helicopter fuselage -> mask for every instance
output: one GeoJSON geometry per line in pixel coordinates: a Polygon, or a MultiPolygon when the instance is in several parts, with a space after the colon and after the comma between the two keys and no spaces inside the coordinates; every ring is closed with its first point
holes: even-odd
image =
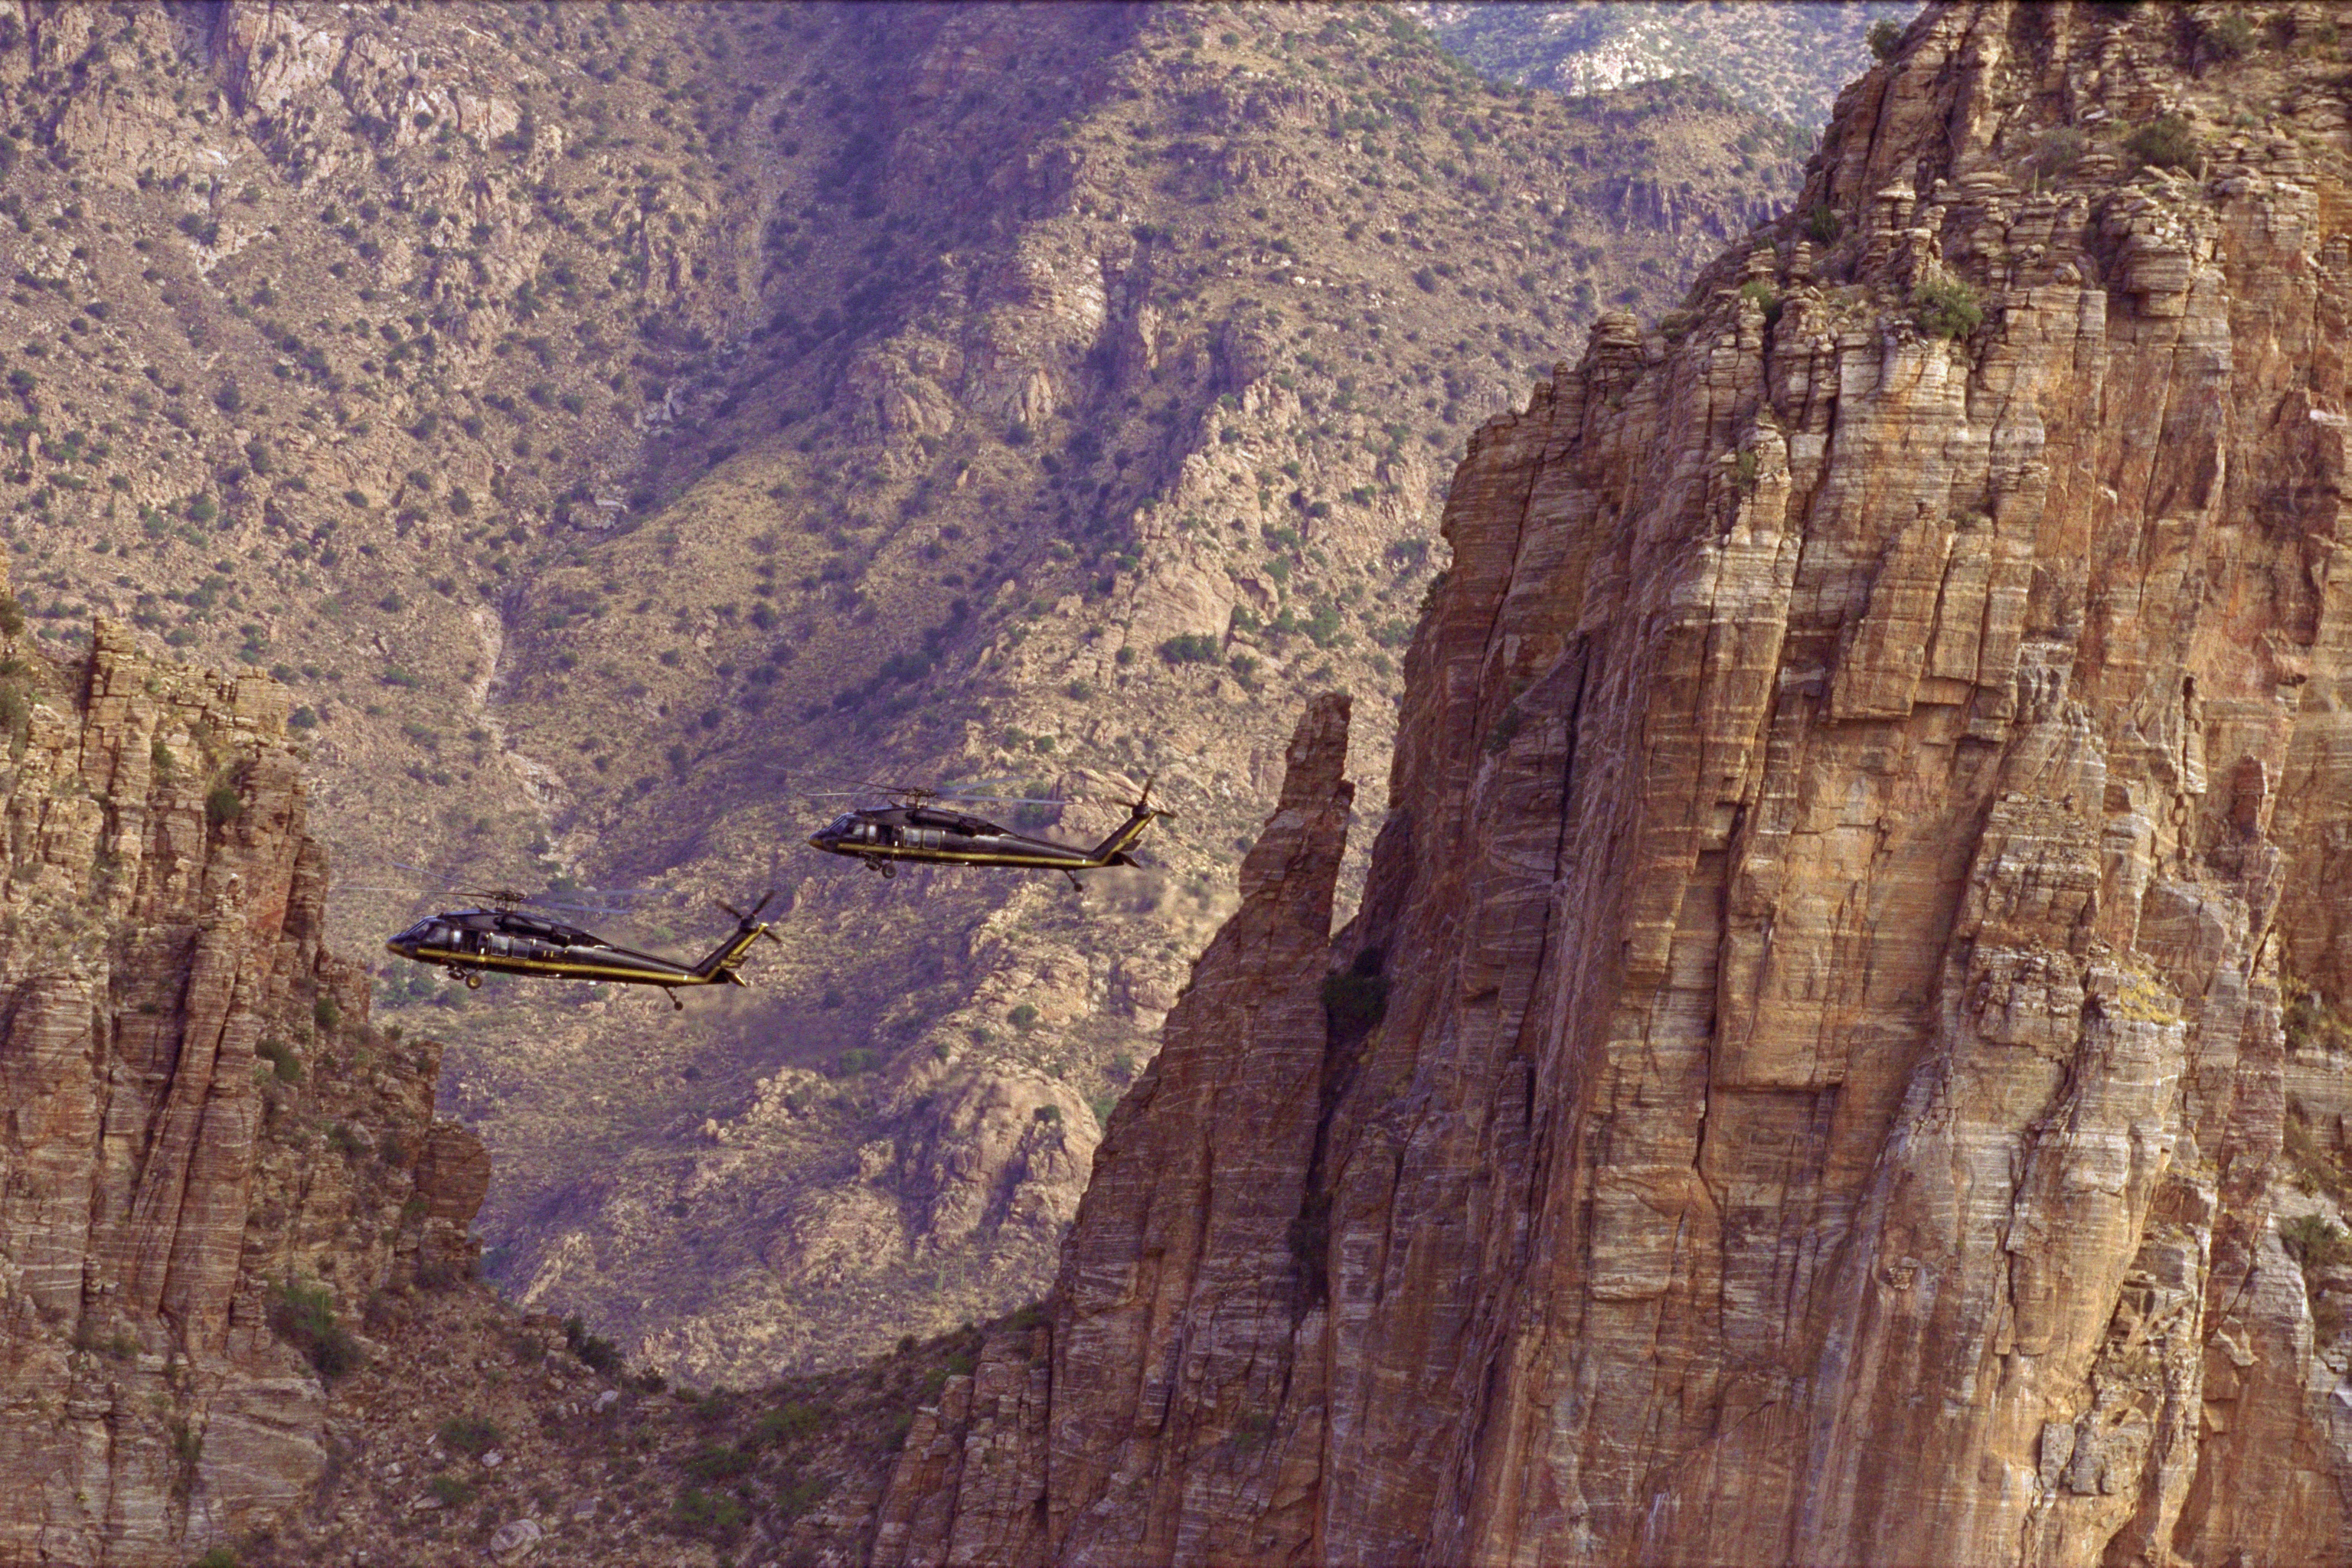
{"type": "Polygon", "coordinates": [[[1125,852],[1157,813],[1140,809],[1099,846],[1089,848],[1027,836],[969,814],[927,805],[900,805],[845,813],[807,840],[815,848],[866,861],[889,875],[899,861],[1071,871],[1135,864],[1125,852]]]}
{"type": "Polygon", "coordinates": [[[751,916],[740,917],[736,932],[698,963],[690,964],[615,945],[583,930],[508,909],[478,909],[441,912],[420,921],[386,942],[387,952],[403,958],[463,972],[469,986],[478,986],[483,973],[646,984],[670,988],[718,984],[744,984],[736,971],[751,943],[770,928],[751,916]]]}

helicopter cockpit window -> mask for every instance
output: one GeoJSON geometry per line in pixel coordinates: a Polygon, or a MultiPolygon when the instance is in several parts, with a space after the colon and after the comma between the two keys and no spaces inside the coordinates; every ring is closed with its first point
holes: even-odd
{"type": "Polygon", "coordinates": [[[854,814],[842,814],[825,830],[827,836],[848,837],[854,836],[854,830],[856,826],[856,819],[854,814]]]}

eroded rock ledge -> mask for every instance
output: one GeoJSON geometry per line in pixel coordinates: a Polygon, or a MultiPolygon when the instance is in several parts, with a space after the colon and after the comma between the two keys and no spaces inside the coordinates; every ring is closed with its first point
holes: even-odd
{"type": "Polygon", "coordinates": [[[1664,332],[1604,317],[1584,358],[1475,440],[1448,504],[1454,565],[1412,649],[1391,795],[1362,914],[1318,955],[1275,868],[1322,832],[1307,741],[1245,908],[1171,1016],[1164,1066],[1114,1121],[1044,1324],[1006,1332],[916,1429],[885,1508],[881,1562],[2200,1563],[2341,1560],[2352,1547],[2345,1317],[2325,1247],[2281,1245],[2281,1218],[2334,1215],[2326,1184],[2281,1165],[2291,1112],[2300,1160],[2341,1167],[2340,1122],[2288,1104],[2329,1077],[2289,1050],[2282,995],[2322,1019],[2352,991],[2342,824],[2352,797],[2341,538],[2352,261],[2344,101],[2311,74],[2320,7],[2270,7],[2263,46],[2237,58],[2200,46],[2173,8],[1981,5],[1935,11],[1841,105],[1798,212],[1718,264],[1664,332]],[[1321,1016],[1323,974],[1381,969],[1386,1014],[1360,1042],[1321,1016]],[[2124,133],[2175,112],[2201,144],[2185,168],[2135,168],[2124,133]]]}

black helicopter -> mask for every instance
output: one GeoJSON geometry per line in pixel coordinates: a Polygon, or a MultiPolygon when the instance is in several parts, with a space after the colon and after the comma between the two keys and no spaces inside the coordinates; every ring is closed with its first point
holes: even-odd
{"type": "Polygon", "coordinates": [[[692,964],[618,946],[584,931],[513,907],[530,901],[528,896],[501,889],[478,895],[488,907],[441,912],[420,921],[386,942],[386,950],[397,956],[463,972],[468,988],[479,988],[484,972],[660,986],[668,991],[674,1009],[684,1006],[675,991],[682,987],[721,984],[746,984],[738,971],[753,942],[763,936],[781,944],[768,923],[756,918],[774,896],[772,889],[747,912],[719,905],[738,921],[736,931],[699,961],[692,964]]]}
{"type": "Polygon", "coordinates": [[[871,786],[873,792],[891,796],[894,805],[844,813],[807,840],[815,848],[865,861],[890,879],[901,861],[1063,871],[1077,888],[1076,871],[1137,864],[1128,852],[1155,819],[1175,815],[1149,805],[1150,778],[1135,800],[1116,803],[1129,806],[1129,816],[1091,849],[1025,835],[938,802],[988,801],[1060,805],[1068,802],[974,795],[903,786],[871,786]]]}

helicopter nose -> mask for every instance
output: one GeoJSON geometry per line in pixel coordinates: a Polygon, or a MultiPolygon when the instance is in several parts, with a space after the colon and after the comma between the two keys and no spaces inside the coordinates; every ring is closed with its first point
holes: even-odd
{"type": "Polygon", "coordinates": [[[807,841],[809,845],[821,850],[829,849],[830,846],[825,837],[821,834],[811,836],[807,841]]]}
{"type": "Polygon", "coordinates": [[[409,956],[408,952],[396,942],[387,941],[385,944],[385,950],[393,955],[405,958],[409,956]]]}

